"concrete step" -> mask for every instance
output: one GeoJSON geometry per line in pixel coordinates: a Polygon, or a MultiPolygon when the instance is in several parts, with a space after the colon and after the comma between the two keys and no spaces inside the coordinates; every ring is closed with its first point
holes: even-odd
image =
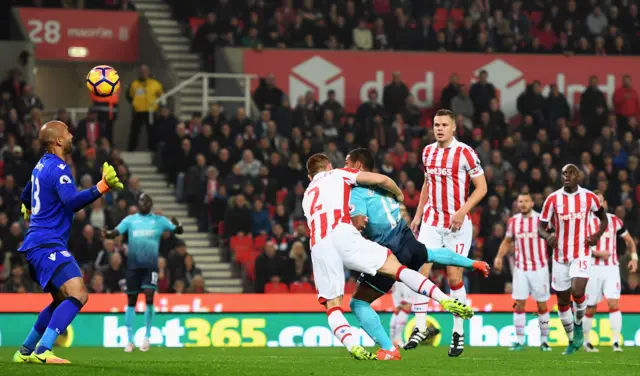
{"type": "Polygon", "coordinates": [[[202,106],[201,104],[195,105],[192,104],[188,105],[181,105],[180,110],[181,108],[181,116],[185,114],[189,114],[190,118],[194,111],[195,112],[201,112],[202,110],[202,106]]]}
{"type": "Polygon", "coordinates": [[[239,287],[215,287],[207,288],[208,293],[223,294],[238,294],[243,293],[243,289],[241,285],[237,286],[239,287]]]}
{"type": "Polygon", "coordinates": [[[175,37],[177,36],[159,36],[157,39],[159,43],[164,44],[177,44],[190,45],[190,42],[191,43],[189,39],[183,36],[175,37]]]}
{"type": "Polygon", "coordinates": [[[175,194],[173,189],[165,188],[153,188],[145,187],[145,183],[142,183],[142,189],[147,193],[153,197],[160,196],[173,196],[175,200],[175,194]]]}
{"type": "Polygon", "coordinates": [[[143,11],[143,13],[146,18],[150,20],[172,19],[172,16],[170,10],[147,10],[143,11]]]}
{"type": "Polygon", "coordinates": [[[180,101],[181,106],[187,104],[187,105],[192,104],[200,105],[201,107],[202,101],[202,95],[197,96],[185,95],[181,95],[179,103],[180,101]]]}
{"type": "Polygon", "coordinates": [[[210,251],[212,247],[211,243],[208,239],[204,238],[206,239],[195,239],[189,240],[189,247],[194,248],[200,249],[206,251],[210,251]]]}
{"type": "Polygon", "coordinates": [[[127,163],[129,165],[139,163],[137,164],[146,163],[151,163],[152,159],[152,154],[149,152],[132,152],[122,151],[121,156],[127,163]]]}
{"type": "Polygon", "coordinates": [[[176,217],[180,220],[182,220],[188,218],[187,211],[186,209],[180,209],[164,210],[164,207],[162,211],[164,216],[169,217],[175,216],[176,217]]]}
{"type": "Polygon", "coordinates": [[[208,249],[198,248],[193,248],[188,245],[191,243],[187,243],[189,249],[189,253],[194,255],[200,262],[212,264],[216,264],[216,258],[220,257],[220,249],[212,247],[208,249]]]}
{"type": "Polygon", "coordinates": [[[238,278],[228,278],[226,279],[215,279],[207,280],[207,284],[206,282],[207,287],[220,287],[233,286],[238,285],[239,287],[242,283],[242,280],[238,278]]]}
{"type": "Polygon", "coordinates": [[[190,46],[187,44],[169,44],[161,43],[161,47],[164,51],[173,53],[175,52],[188,53],[190,50],[190,46]]]}
{"type": "Polygon", "coordinates": [[[190,233],[184,233],[180,235],[181,238],[186,241],[197,240],[205,240],[209,241],[209,237],[208,234],[204,233],[194,233],[188,232],[190,233]]]}
{"type": "Polygon", "coordinates": [[[168,5],[164,3],[160,2],[147,3],[138,1],[136,1],[135,4],[135,8],[140,11],[165,11],[170,12],[170,9],[168,5]]]}
{"type": "Polygon", "coordinates": [[[148,19],[149,24],[151,25],[154,30],[158,27],[167,27],[176,28],[179,32],[179,26],[176,20],[172,19],[148,19]]]}
{"type": "MultiPolygon", "coordinates": [[[[231,270],[231,266],[227,263],[217,263],[198,261],[198,267],[199,267],[204,271],[216,271],[231,270]]],[[[202,256],[198,256],[197,260],[201,260],[202,256]]]]}
{"type": "Polygon", "coordinates": [[[172,52],[168,52],[164,54],[167,59],[168,60],[172,62],[175,61],[194,61],[199,62],[200,58],[197,54],[189,53],[172,52]]]}
{"type": "Polygon", "coordinates": [[[185,232],[199,233],[198,232],[198,230],[196,220],[193,218],[185,218],[180,220],[183,225],[183,228],[185,232]]]}
{"type": "MultiPolygon", "coordinates": [[[[194,255],[194,260],[198,263],[199,263],[200,257],[207,257],[206,261],[201,262],[204,264],[212,264],[210,265],[217,264],[223,264],[221,255],[210,255],[204,256],[198,255],[194,255]]],[[[190,251],[187,245],[188,252],[189,251],[190,253],[190,251]]],[[[229,264],[225,263],[223,263],[227,265],[229,264]]]]}
{"type": "Polygon", "coordinates": [[[172,24],[173,27],[160,26],[154,27],[153,28],[153,32],[158,36],[171,36],[173,37],[182,36],[181,30],[173,25],[172,24]]]}
{"type": "Polygon", "coordinates": [[[200,62],[188,61],[176,61],[178,62],[173,62],[169,65],[173,68],[177,70],[199,70],[201,66],[200,67],[200,62]]]}
{"type": "MultiPolygon", "coordinates": [[[[230,269],[226,271],[207,271],[206,274],[207,279],[211,278],[212,279],[223,279],[228,280],[234,277],[233,273],[230,269]]],[[[204,274],[204,269],[203,272],[204,274]]]]}
{"type": "Polygon", "coordinates": [[[200,72],[198,70],[188,69],[190,70],[184,69],[186,70],[176,70],[176,73],[177,77],[183,80],[186,80],[200,72]]]}
{"type": "Polygon", "coordinates": [[[167,186],[166,181],[162,180],[142,180],[141,178],[140,182],[142,187],[146,189],[151,188],[162,188],[167,189],[167,186]]]}

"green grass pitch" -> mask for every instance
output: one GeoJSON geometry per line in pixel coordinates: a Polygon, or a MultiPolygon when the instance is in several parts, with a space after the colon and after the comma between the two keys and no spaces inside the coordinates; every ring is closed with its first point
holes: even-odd
{"type": "Polygon", "coordinates": [[[423,347],[413,351],[403,352],[403,361],[356,361],[350,358],[344,348],[294,348],[290,349],[254,348],[221,349],[217,348],[183,348],[179,349],[153,348],[147,353],[136,352],[128,354],[119,349],[81,348],[58,348],[55,353],[70,360],[73,364],[59,365],[13,364],[11,358],[16,349],[0,348],[0,368],[3,375],[169,375],[242,375],[246,376],[261,375],[346,375],[350,376],[365,375],[502,375],[631,375],[640,373],[640,348],[626,348],[624,353],[613,353],[609,347],[601,349],[601,353],[586,353],[582,351],[568,357],[561,355],[561,349],[555,348],[551,353],[542,353],[536,348],[528,348],[525,352],[511,353],[505,348],[467,348],[460,358],[447,358],[447,347],[423,347]]]}

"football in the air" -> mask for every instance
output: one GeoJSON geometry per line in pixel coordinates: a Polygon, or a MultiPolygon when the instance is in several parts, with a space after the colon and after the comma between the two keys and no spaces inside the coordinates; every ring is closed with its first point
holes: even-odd
{"type": "Polygon", "coordinates": [[[87,75],[86,80],[86,84],[89,90],[95,95],[102,97],[108,97],[118,93],[120,85],[120,79],[116,70],[112,67],[105,65],[100,65],[91,69],[87,75]]]}

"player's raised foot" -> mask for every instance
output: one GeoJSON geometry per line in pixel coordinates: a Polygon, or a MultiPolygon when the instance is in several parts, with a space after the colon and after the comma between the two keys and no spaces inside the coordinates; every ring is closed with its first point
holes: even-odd
{"type": "Polygon", "coordinates": [[[574,342],[572,341],[570,341],[568,346],[567,347],[563,352],[562,355],[571,355],[578,351],[577,350],[574,346],[574,342]]]}
{"type": "Polygon", "coordinates": [[[135,347],[135,345],[133,343],[129,342],[124,349],[124,352],[130,353],[134,351],[135,347]]]}
{"type": "Polygon", "coordinates": [[[12,361],[15,363],[29,363],[30,361],[30,357],[31,353],[27,355],[23,354],[19,349],[14,355],[12,361]]]}
{"type": "Polygon", "coordinates": [[[520,351],[524,351],[525,350],[525,346],[523,344],[517,343],[513,343],[513,344],[509,349],[509,351],[513,351],[515,352],[520,351]]]}
{"type": "Polygon", "coordinates": [[[29,359],[31,363],[40,364],[70,364],[71,362],[65,359],[58,357],[54,355],[53,351],[47,350],[40,354],[36,354],[35,352],[30,355],[29,359]]]}
{"type": "Polygon", "coordinates": [[[584,342],[584,334],[582,324],[578,324],[574,323],[574,330],[573,343],[576,351],[577,351],[583,346],[584,342]]]}
{"type": "Polygon", "coordinates": [[[613,345],[613,352],[623,352],[623,350],[619,343],[617,342],[616,341],[613,345]]]}
{"type": "Polygon", "coordinates": [[[599,349],[594,347],[591,343],[587,342],[585,343],[584,344],[584,348],[585,352],[590,353],[595,353],[599,352],[599,349]]]}
{"type": "Polygon", "coordinates": [[[540,350],[544,352],[548,352],[552,351],[552,349],[548,344],[547,342],[543,342],[540,346],[540,350]]]}
{"type": "Polygon", "coordinates": [[[377,359],[376,355],[370,352],[362,347],[358,345],[354,345],[351,349],[351,355],[354,359],[359,360],[375,360],[377,359]]]}
{"type": "Polygon", "coordinates": [[[472,308],[460,302],[456,299],[446,299],[440,301],[441,306],[447,311],[452,313],[458,316],[463,319],[470,319],[474,315],[472,308]]]}
{"type": "Polygon", "coordinates": [[[377,355],[377,360],[399,360],[403,359],[397,347],[392,351],[385,350],[383,349],[379,349],[376,355],[377,355]]]}
{"type": "Polygon", "coordinates": [[[448,356],[451,357],[456,357],[460,356],[463,352],[464,348],[464,335],[460,334],[456,332],[453,332],[452,336],[452,340],[448,351],[448,356]]]}
{"type": "Polygon", "coordinates": [[[139,349],[140,349],[141,352],[146,352],[149,350],[150,346],[150,342],[148,337],[145,337],[143,340],[143,342],[139,349]]]}
{"type": "Polygon", "coordinates": [[[474,261],[472,265],[473,271],[474,271],[484,276],[485,278],[488,277],[491,269],[488,263],[481,261],[474,261]]]}
{"type": "Polygon", "coordinates": [[[418,345],[424,341],[429,338],[429,333],[428,329],[423,332],[418,329],[420,328],[415,327],[409,339],[403,348],[406,350],[411,350],[417,348],[418,345]]]}

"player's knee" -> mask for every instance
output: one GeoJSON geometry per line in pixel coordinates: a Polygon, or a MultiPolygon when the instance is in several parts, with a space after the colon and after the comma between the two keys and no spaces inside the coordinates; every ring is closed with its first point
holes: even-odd
{"type": "Polygon", "coordinates": [[[342,305],[342,297],[339,297],[335,298],[328,300],[323,304],[327,310],[332,309],[330,308],[341,307],[342,305]]]}
{"type": "MultiPolygon", "coordinates": [[[[541,314],[547,313],[548,311],[547,303],[545,302],[537,302],[538,313],[541,314]]],[[[523,309],[524,307],[524,301],[523,303],[523,309]]]]}
{"type": "Polygon", "coordinates": [[[597,309],[596,306],[588,306],[585,313],[585,316],[589,317],[593,317],[595,314],[597,309]]]}
{"type": "Polygon", "coordinates": [[[153,305],[154,301],[154,292],[152,291],[150,292],[145,292],[145,301],[146,305],[153,305]]]}
{"type": "Polygon", "coordinates": [[[616,299],[612,299],[607,301],[609,311],[612,312],[619,310],[619,301],[616,299]]]}
{"type": "Polygon", "coordinates": [[[137,294],[128,294],[127,298],[128,300],[128,306],[131,307],[135,307],[135,306],[137,302],[137,294]]]}
{"type": "Polygon", "coordinates": [[[520,300],[516,300],[513,307],[515,312],[519,313],[523,313],[525,309],[525,301],[520,300]]]}

